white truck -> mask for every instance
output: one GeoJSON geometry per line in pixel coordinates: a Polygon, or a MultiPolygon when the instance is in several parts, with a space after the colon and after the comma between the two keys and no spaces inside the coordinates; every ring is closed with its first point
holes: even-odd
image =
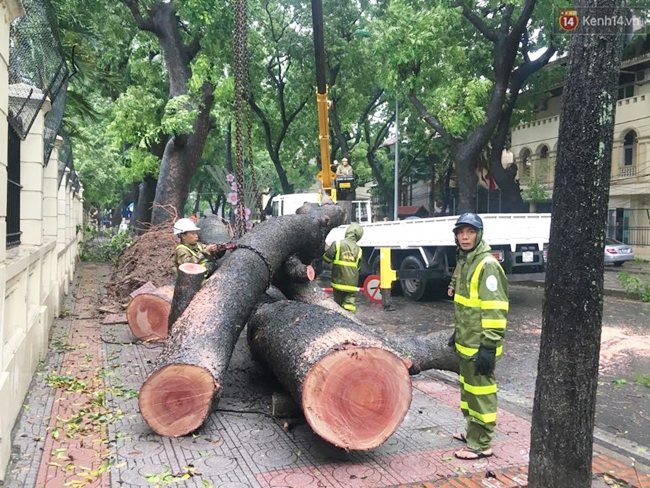
{"type": "MultiPolygon", "coordinates": [[[[359,244],[363,251],[360,275],[378,274],[380,248],[390,248],[392,263],[405,296],[414,300],[424,299],[435,289],[447,285],[456,265],[456,247],[453,229],[458,216],[443,217],[383,222],[362,225],[364,232],[359,244]]],[[[551,214],[481,214],[485,229],[484,239],[492,248],[493,255],[500,261],[510,281],[540,280],[544,278],[551,219],[551,214]]],[[[331,230],[326,239],[328,245],[337,240],[343,239],[347,224],[331,230]]]]}
{"type": "MultiPolygon", "coordinates": [[[[271,215],[274,217],[285,215],[295,214],[297,209],[306,203],[318,207],[320,204],[320,197],[319,193],[312,192],[310,193],[302,193],[279,195],[274,196],[271,201],[271,215]]],[[[372,215],[371,202],[368,200],[356,200],[354,201],[343,201],[338,203],[341,205],[350,205],[350,218],[352,222],[356,222],[364,224],[372,222],[372,215]]]]}

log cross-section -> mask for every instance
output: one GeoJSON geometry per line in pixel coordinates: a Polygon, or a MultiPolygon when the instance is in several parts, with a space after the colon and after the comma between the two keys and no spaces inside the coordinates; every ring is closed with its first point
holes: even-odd
{"type": "Polygon", "coordinates": [[[410,361],[405,361],[384,345],[382,339],[360,325],[342,315],[315,305],[291,301],[281,301],[260,305],[248,322],[248,340],[253,356],[268,365],[280,382],[300,405],[307,421],[315,433],[334,445],[349,450],[369,450],[382,444],[401,424],[410,406],[412,390],[408,368],[410,361]]]}
{"type": "Polygon", "coordinates": [[[270,283],[269,269],[274,274],[291,254],[295,254],[303,261],[309,261],[322,251],[323,240],[327,230],[343,222],[344,212],[339,206],[329,205],[304,215],[289,215],[269,220],[257,226],[237,242],[238,246],[203,286],[173,326],[172,331],[151,373],[142,386],[139,397],[140,412],[149,426],[159,435],[178,436],[188,434],[202,425],[212,406],[216,405],[220,396],[223,378],[228,366],[234,346],[252,311],[270,283]]]}
{"type": "Polygon", "coordinates": [[[137,294],[129,303],[126,310],[127,320],[133,335],[138,339],[145,342],[151,342],[162,341],[167,338],[168,330],[168,321],[171,309],[171,305],[174,289],[171,285],[166,285],[158,288],[154,291],[146,292],[137,294]]]}

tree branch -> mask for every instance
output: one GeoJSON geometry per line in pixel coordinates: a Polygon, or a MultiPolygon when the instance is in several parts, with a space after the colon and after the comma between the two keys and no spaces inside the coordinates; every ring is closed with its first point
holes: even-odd
{"type": "Polygon", "coordinates": [[[467,6],[463,0],[456,0],[456,6],[461,7],[463,15],[482,33],[485,38],[492,42],[496,43],[498,38],[496,32],[490,27],[467,6]]]}
{"type": "Polygon", "coordinates": [[[536,0],[526,0],[523,7],[521,12],[518,18],[513,26],[511,34],[517,37],[524,31],[529,20],[532,15],[536,2],[536,0]]]}
{"type": "Polygon", "coordinates": [[[145,19],[140,11],[137,0],[122,0],[124,4],[128,7],[132,14],[134,18],[139,29],[155,33],[155,26],[152,21],[148,18],[145,19]]]}
{"type": "Polygon", "coordinates": [[[422,119],[439,133],[452,150],[457,146],[457,142],[453,136],[447,132],[437,118],[428,112],[426,108],[422,103],[414,92],[410,89],[408,97],[422,119]]]}

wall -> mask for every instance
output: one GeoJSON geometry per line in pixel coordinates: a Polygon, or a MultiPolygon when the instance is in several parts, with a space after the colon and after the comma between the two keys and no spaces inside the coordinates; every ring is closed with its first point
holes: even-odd
{"type": "Polygon", "coordinates": [[[58,149],[54,150],[47,165],[43,165],[43,121],[50,104],[45,102],[21,148],[21,244],[13,249],[6,250],[7,181],[8,89],[9,30],[11,21],[24,13],[19,0],[0,0],[0,397],[2,401],[0,412],[0,480],[4,480],[11,450],[11,431],[19,414],[38,362],[46,355],[49,331],[54,319],[59,313],[64,294],[68,292],[78,253],[77,224],[81,224],[82,208],[82,191],[75,196],[66,177],[57,189],[58,149]]]}

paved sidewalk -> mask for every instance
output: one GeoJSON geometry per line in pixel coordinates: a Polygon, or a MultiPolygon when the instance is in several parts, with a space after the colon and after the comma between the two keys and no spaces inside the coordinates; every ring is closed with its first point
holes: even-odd
{"type": "MultiPolygon", "coordinates": [[[[396,433],[383,445],[371,452],[346,452],[329,445],[314,434],[304,421],[296,421],[286,430],[282,421],[270,417],[270,394],[280,388],[272,377],[251,359],[244,339],[237,344],[218,409],[196,434],[180,438],[159,437],[150,430],[138,412],[137,393],[160,349],[159,345],[136,343],[126,324],[102,325],[96,308],[110,269],[104,265],[79,265],[75,295],[66,304],[71,313],[57,320],[53,327],[48,356],[36,374],[21,417],[14,432],[14,454],[4,486],[13,488],[98,487],[122,487],[161,486],[230,488],[275,487],[320,488],[339,487],[514,487],[526,485],[530,424],[521,415],[500,409],[493,457],[478,462],[455,460],[452,452],[460,447],[451,435],[463,427],[458,387],[428,373],[413,378],[413,401],[407,417],[396,433]],[[485,478],[489,470],[497,476],[485,478]]],[[[638,477],[630,461],[597,447],[593,473],[604,473],[631,486],[650,488],[650,478],[641,466],[638,477]]]]}

